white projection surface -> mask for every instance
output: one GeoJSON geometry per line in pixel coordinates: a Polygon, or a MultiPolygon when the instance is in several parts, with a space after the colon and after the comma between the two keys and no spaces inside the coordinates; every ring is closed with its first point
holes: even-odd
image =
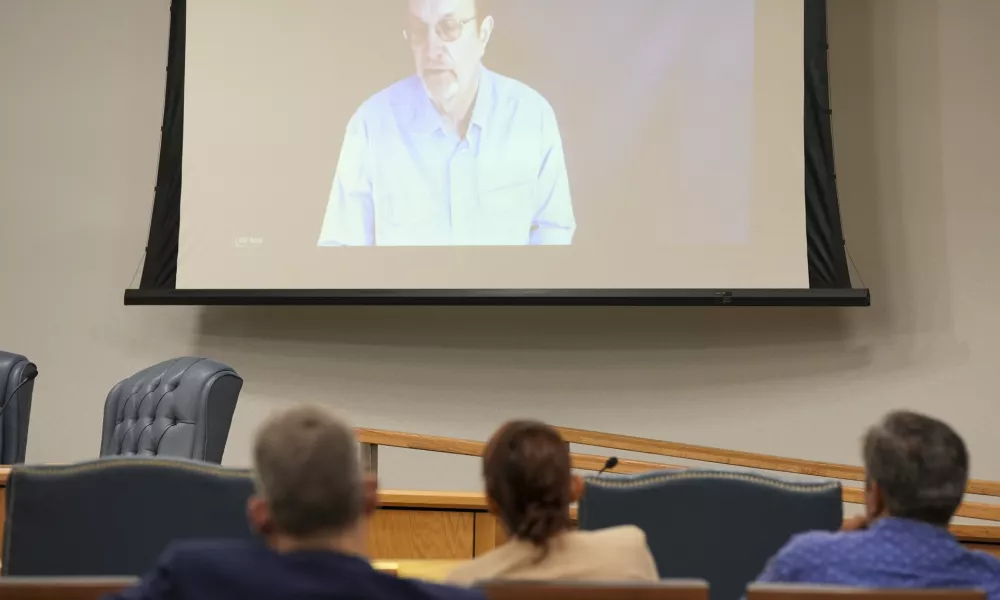
{"type": "Polygon", "coordinates": [[[582,289],[808,288],[804,195],[803,54],[804,8],[800,0],[187,0],[183,166],[177,287],[183,289],[582,289]]]}

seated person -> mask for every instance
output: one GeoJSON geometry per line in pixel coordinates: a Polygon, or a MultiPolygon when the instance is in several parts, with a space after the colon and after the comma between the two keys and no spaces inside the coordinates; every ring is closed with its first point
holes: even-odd
{"type": "Polygon", "coordinates": [[[477,592],[400,579],[375,571],[365,558],[368,520],[376,505],[376,482],[362,474],[357,441],[351,429],[319,408],[305,407],[287,411],[266,422],[256,436],[253,453],[257,492],[248,502],[247,512],[251,526],[260,536],[260,541],[188,541],[175,543],[165,551],[158,564],[136,587],[115,597],[121,600],[255,599],[446,600],[483,599],[477,592]]]}
{"type": "Polygon", "coordinates": [[[449,581],[464,585],[496,579],[598,581],[657,581],[659,575],[642,530],[632,525],[587,532],[571,530],[570,504],[577,501],[583,490],[583,479],[572,474],[568,446],[556,430],[542,423],[530,421],[514,421],[506,424],[495,433],[487,445],[483,462],[489,511],[497,517],[511,537],[506,544],[460,567],[450,574],[449,581]]]}
{"type": "Polygon", "coordinates": [[[866,472],[866,514],[838,533],[814,532],[796,536],[768,563],[758,582],[825,584],[880,588],[977,588],[986,590],[989,600],[1000,600],[1000,559],[964,548],[948,531],[947,526],[962,500],[968,479],[968,455],[962,439],[946,424],[928,417],[908,412],[894,412],[867,432],[864,441],[864,460],[866,472]]]}

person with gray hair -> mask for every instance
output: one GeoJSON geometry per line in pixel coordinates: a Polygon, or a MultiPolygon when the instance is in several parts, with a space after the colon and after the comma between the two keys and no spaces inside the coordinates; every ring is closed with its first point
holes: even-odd
{"type": "Polygon", "coordinates": [[[120,600],[178,600],[211,598],[215,600],[327,599],[332,600],[482,600],[482,593],[406,580],[375,571],[366,558],[367,522],[376,507],[376,481],[362,472],[354,430],[319,407],[305,407],[290,409],[267,420],[256,435],[253,452],[256,493],[248,500],[247,513],[251,527],[259,536],[259,541],[188,541],[175,543],[164,553],[156,567],[135,587],[115,597],[120,600]]]}
{"type": "Polygon", "coordinates": [[[953,429],[941,421],[911,411],[892,412],[867,432],[863,441],[863,457],[866,471],[865,514],[848,522],[841,532],[812,532],[796,536],[768,563],[758,582],[830,584],[880,588],[973,588],[985,590],[989,600],[1000,600],[1000,559],[964,548],[948,531],[948,525],[962,501],[969,477],[969,458],[964,442],[953,429]]]}

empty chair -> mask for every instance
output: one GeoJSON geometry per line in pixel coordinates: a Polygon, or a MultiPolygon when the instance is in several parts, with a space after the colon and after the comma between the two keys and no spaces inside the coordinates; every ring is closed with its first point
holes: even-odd
{"type": "Polygon", "coordinates": [[[252,536],[245,514],[247,500],[253,491],[253,478],[248,470],[228,469],[203,462],[173,459],[112,458],[67,466],[13,467],[8,483],[6,527],[2,561],[3,576],[137,576],[149,570],[163,550],[173,541],[188,538],[248,538],[252,536]]]}
{"type": "Polygon", "coordinates": [[[34,381],[38,371],[35,365],[22,355],[0,351],[0,416],[0,464],[15,464],[24,462],[27,442],[34,381]]]}
{"type": "Polygon", "coordinates": [[[579,507],[580,528],[593,529],[629,524],[637,525],[644,530],[661,578],[697,578],[709,581],[712,600],[736,600],[742,596],[748,583],[755,579],[767,562],[793,534],[811,530],[836,530],[842,525],[842,503],[840,482],[793,482],[754,474],[707,470],[681,470],[647,473],[631,476],[608,476],[588,479],[579,507]]]}
{"type": "Polygon", "coordinates": [[[167,361],[143,370],[117,384],[110,392],[106,400],[100,456],[170,456],[221,463],[233,416],[243,381],[231,367],[209,359],[186,357],[167,361]]]}

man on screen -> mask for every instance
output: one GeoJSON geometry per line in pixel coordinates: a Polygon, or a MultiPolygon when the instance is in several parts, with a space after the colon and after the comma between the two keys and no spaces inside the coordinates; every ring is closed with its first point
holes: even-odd
{"type": "Polygon", "coordinates": [[[417,74],[394,84],[368,100],[356,112],[348,125],[319,241],[319,246],[453,246],[570,245],[576,228],[560,133],[553,109],[540,94],[521,83],[486,69],[481,62],[495,25],[484,0],[408,0],[409,10],[404,35],[414,54],[417,74]]]}

